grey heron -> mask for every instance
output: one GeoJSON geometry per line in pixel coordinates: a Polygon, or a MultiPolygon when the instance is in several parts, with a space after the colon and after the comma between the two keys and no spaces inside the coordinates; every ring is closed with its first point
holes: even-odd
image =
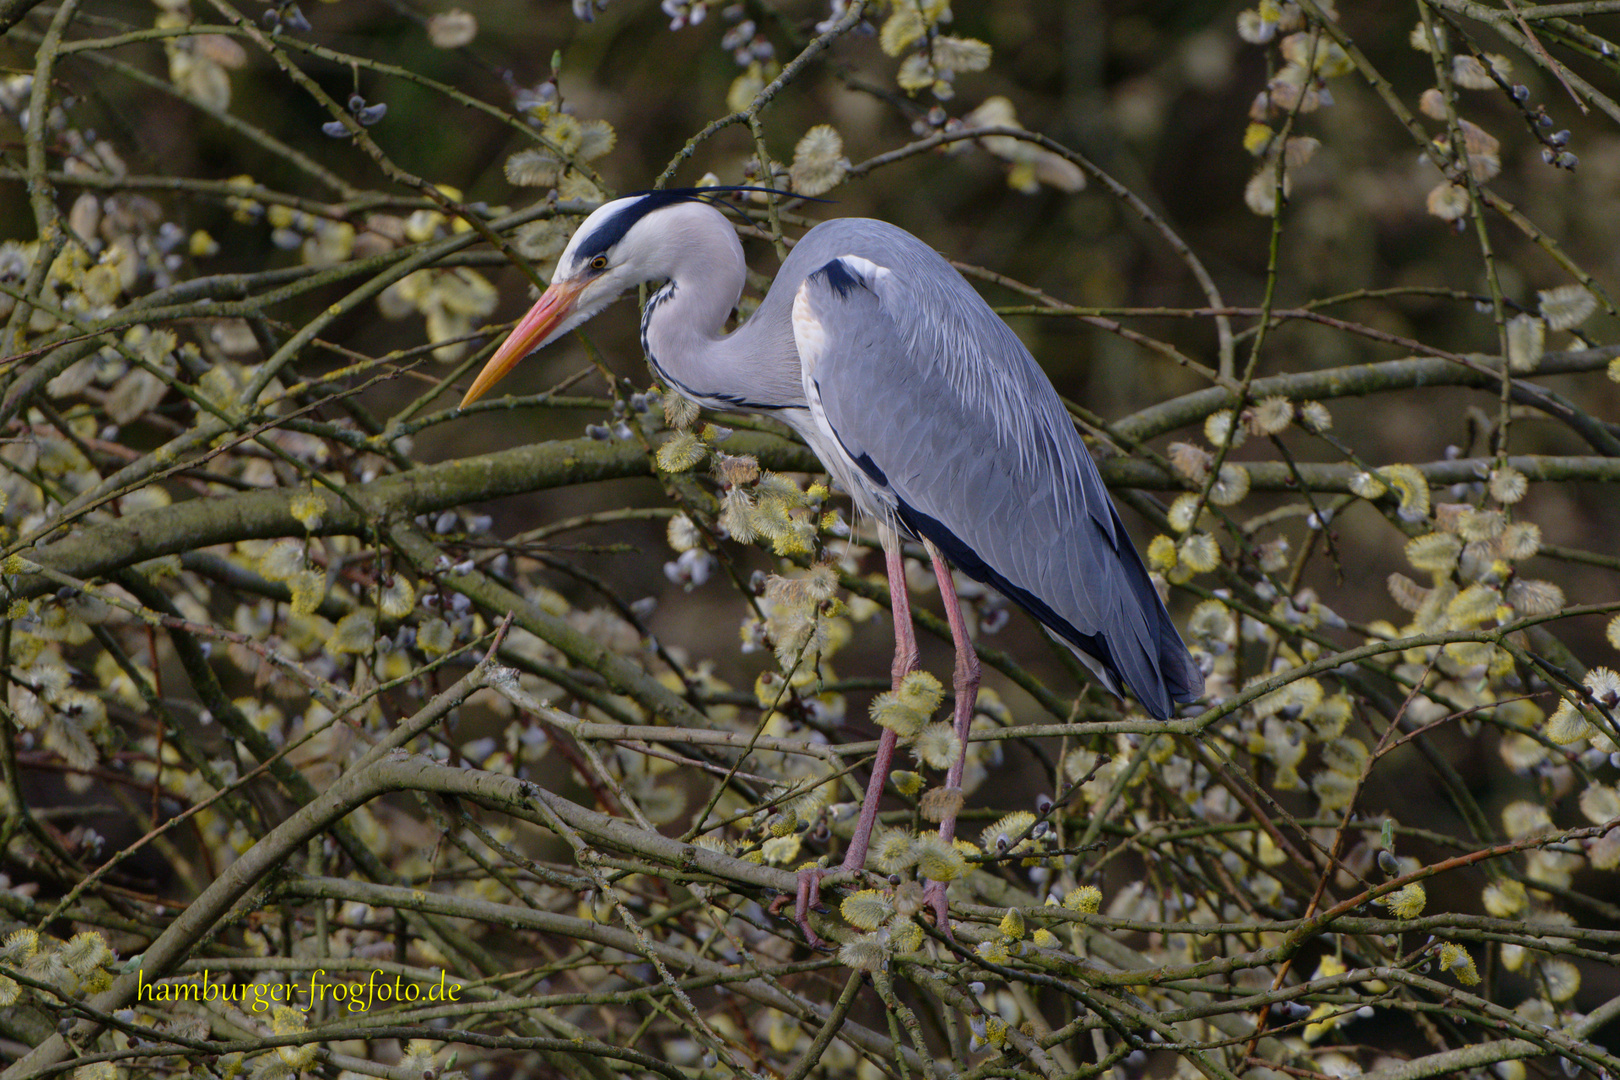
{"type": "MultiPolygon", "coordinates": [[[[959,789],[980,676],[978,660],[956,596],[950,566],[1002,593],[1073,650],[1111,693],[1127,688],[1159,720],[1202,693],[1203,677],[1179,636],[1057,392],[1015,334],[945,259],[911,233],[879,220],[844,218],[818,224],[795,245],[756,312],[729,334],[724,327],[745,285],[746,260],[736,232],[702,189],[645,192],[608,202],[588,216],[565,247],[550,285],[477,376],[461,405],[478,399],[524,357],[594,316],[633,285],[661,283],[646,303],[641,325],[642,349],[664,383],[702,406],[775,415],[800,434],[862,512],[876,522],[885,557],[894,624],[893,686],[918,667],[899,538],[920,540],[937,578],[955,647],[953,723],[962,752],[946,775],[947,790],[959,789]]],[[[841,872],[861,871],[898,739],[886,727],[841,872]]],[[[819,895],[820,870],[801,874],[795,916],[813,944],[806,911],[819,895]]],[[[928,884],[940,929],[949,932],[943,884],[928,884]]],[[[954,802],[939,826],[947,843],[955,836],[954,802]]]]}

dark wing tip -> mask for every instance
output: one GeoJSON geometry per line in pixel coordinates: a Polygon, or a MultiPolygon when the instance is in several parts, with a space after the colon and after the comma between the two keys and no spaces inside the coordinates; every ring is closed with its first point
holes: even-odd
{"type": "Polygon", "coordinates": [[[1172,626],[1167,623],[1165,649],[1161,654],[1161,661],[1164,665],[1165,679],[1171,697],[1175,702],[1186,703],[1195,701],[1203,695],[1205,686],[1204,675],[1172,626]]]}
{"type": "Polygon", "coordinates": [[[1149,710],[1158,720],[1168,719],[1176,710],[1176,705],[1194,702],[1204,694],[1204,677],[1193,658],[1182,643],[1173,626],[1166,620],[1163,629],[1163,647],[1155,664],[1159,697],[1157,707],[1149,710]]]}

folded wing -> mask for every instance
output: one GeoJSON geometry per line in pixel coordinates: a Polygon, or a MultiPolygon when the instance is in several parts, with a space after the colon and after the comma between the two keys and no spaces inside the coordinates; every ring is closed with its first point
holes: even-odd
{"type": "Polygon", "coordinates": [[[937,546],[963,573],[1001,591],[1069,645],[1116,692],[1123,683],[1156,718],[1168,717],[1175,701],[1191,701],[1202,693],[1202,677],[1181,642],[1112,504],[1093,462],[1050,382],[1015,335],[949,265],[925,249],[899,251],[888,267],[853,255],[829,260],[805,278],[795,299],[794,324],[819,451],[840,454],[842,479],[870,489],[856,494],[865,507],[937,546]]]}

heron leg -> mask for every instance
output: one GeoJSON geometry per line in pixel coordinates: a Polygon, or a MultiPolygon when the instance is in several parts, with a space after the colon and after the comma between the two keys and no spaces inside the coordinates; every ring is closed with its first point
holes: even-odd
{"type": "MultiPolygon", "coordinates": [[[[892,688],[898,689],[905,676],[919,668],[919,652],[912,623],[899,537],[885,526],[879,529],[884,550],[894,623],[895,651],[891,669],[892,688]]],[[[898,737],[893,730],[885,728],[881,732],[871,777],[859,817],[842,868],[846,871],[857,871],[864,867],[882,793],[891,771],[898,737]]]]}
{"type": "MultiPolygon", "coordinates": [[[[953,687],[955,693],[953,719],[954,729],[959,741],[959,751],[956,759],[947,772],[946,791],[959,792],[962,784],[969,730],[974,713],[981,676],[980,666],[955,589],[951,569],[932,542],[924,541],[938,581],[956,653],[953,687]]],[[[935,912],[937,927],[949,935],[945,882],[929,881],[925,887],[925,897],[935,912]]],[[[954,840],[959,801],[952,801],[947,807],[940,824],[939,834],[947,844],[954,840]]]]}
{"type": "MultiPolygon", "coordinates": [[[[895,651],[891,668],[892,686],[897,690],[905,676],[919,668],[919,652],[912,623],[899,536],[887,527],[880,525],[879,532],[883,548],[894,623],[895,651]]],[[[886,727],[881,732],[871,777],[857,822],[840,872],[855,872],[864,869],[882,794],[892,768],[898,735],[886,727]]],[[[822,870],[813,867],[799,871],[795,901],[795,918],[810,945],[817,948],[824,944],[807,923],[809,910],[819,904],[822,870]]]]}

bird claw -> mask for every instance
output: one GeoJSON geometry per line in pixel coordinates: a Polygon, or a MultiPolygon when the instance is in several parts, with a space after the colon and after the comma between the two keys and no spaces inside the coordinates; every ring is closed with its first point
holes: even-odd
{"type": "Polygon", "coordinates": [[[929,880],[924,887],[924,903],[933,910],[936,926],[951,942],[955,941],[948,917],[947,886],[944,882],[929,880]]]}
{"type": "MultiPolygon", "coordinates": [[[[797,874],[797,887],[792,898],[794,905],[794,919],[800,928],[810,948],[824,952],[832,952],[832,946],[818,936],[810,926],[808,918],[810,911],[825,912],[820,900],[821,878],[831,872],[819,867],[812,866],[800,869],[797,874]]],[[[774,898],[768,909],[772,915],[778,915],[790,899],[786,893],[774,898]]]]}

